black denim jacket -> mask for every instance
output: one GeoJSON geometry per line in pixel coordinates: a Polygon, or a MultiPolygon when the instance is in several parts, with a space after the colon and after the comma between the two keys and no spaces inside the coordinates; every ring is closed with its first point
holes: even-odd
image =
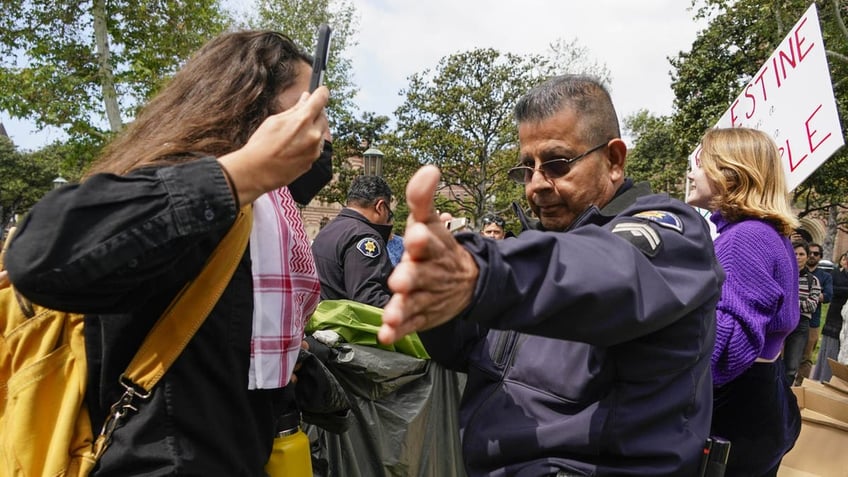
{"type": "MultiPolygon", "coordinates": [[[[144,169],[121,177],[103,174],[47,194],[22,222],[7,254],[7,266],[14,285],[32,301],[53,308],[86,313],[86,342],[89,372],[87,400],[96,433],[111,405],[123,391],[117,381],[148,330],[185,283],[200,272],[206,259],[236,218],[237,207],[218,162],[210,157],[179,165],[144,169]]],[[[261,475],[271,450],[280,392],[247,390],[252,316],[252,282],[249,253],[245,253],[227,289],[194,337],[151,395],[115,434],[113,442],[93,475],[261,475]]]]}

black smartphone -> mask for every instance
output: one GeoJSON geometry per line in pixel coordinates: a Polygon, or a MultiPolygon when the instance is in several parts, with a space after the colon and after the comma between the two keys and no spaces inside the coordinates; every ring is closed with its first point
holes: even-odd
{"type": "MultiPolygon", "coordinates": [[[[298,204],[306,206],[324,186],[332,180],[332,147],[330,141],[325,141],[321,156],[314,162],[310,170],[287,186],[293,198],[298,204]]],[[[320,24],[318,31],[318,38],[314,56],[309,89],[310,93],[323,84],[324,76],[326,70],[332,30],[327,24],[320,24]]]]}
{"type": "Polygon", "coordinates": [[[320,24],[318,31],[318,38],[314,56],[309,91],[310,93],[323,84],[324,79],[324,75],[326,71],[332,30],[327,24],[320,24]]]}

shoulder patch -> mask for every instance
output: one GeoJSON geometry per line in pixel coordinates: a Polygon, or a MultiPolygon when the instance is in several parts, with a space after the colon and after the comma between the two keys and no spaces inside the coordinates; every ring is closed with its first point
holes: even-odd
{"type": "Polygon", "coordinates": [[[683,233],[683,223],[677,215],[666,211],[656,210],[646,211],[637,213],[632,217],[637,217],[649,220],[656,223],[661,226],[674,230],[680,233],[683,233]]]}
{"type": "Polygon", "coordinates": [[[378,242],[372,238],[369,237],[361,239],[356,245],[356,248],[365,256],[371,258],[375,258],[380,256],[381,250],[378,242]]]}
{"type": "Polygon", "coordinates": [[[623,221],[616,224],[611,232],[629,242],[649,257],[653,257],[658,253],[661,243],[661,239],[658,233],[647,223],[640,221],[623,221]]]}

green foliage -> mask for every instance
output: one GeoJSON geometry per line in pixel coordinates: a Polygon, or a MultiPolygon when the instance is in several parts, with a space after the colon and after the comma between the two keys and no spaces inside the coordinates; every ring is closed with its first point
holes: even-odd
{"type": "MultiPolygon", "coordinates": [[[[330,53],[325,81],[331,93],[328,115],[333,136],[335,180],[321,191],[317,198],[327,203],[337,203],[343,205],[351,182],[362,171],[353,167],[348,159],[358,157],[371,145],[379,145],[380,139],[388,129],[389,118],[368,112],[356,117],[356,109],[352,102],[356,89],[351,79],[352,62],[346,55],[349,48],[355,45],[354,38],[358,22],[354,6],[348,0],[259,0],[257,4],[256,15],[247,22],[255,28],[274,29],[287,35],[312,55],[317,41],[317,29],[320,24],[326,23],[333,29],[330,47],[330,53]]],[[[387,154],[386,161],[391,161],[391,154],[387,154]]]]}
{"type": "Polygon", "coordinates": [[[342,123],[355,121],[353,117],[355,107],[351,101],[357,90],[351,80],[352,62],[346,55],[349,48],[355,45],[354,37],[358,22],[355,8],[349,0],[258,0],[255,16],[248,19],[248,24],[255,28],[273,29],[289,36],[308,53],[312,56],[317,40],[318,25],[325,23],[333,28],[325,82],[331,93],[328,114],[333,132],[342,123]]]}
{"type": "Polygon", "coordinates": [[[627,175],[637,181],[648,181],[655,192],[662,192],[682,200],[685,192],[685,177],[687,170],[687,153],[681,150],[681,146],[673,129],[673,125],[670,117],[653,115],[646,110],[642,110],[624,119],[624,128],[635,143],[634,147],[628,151],[626,167],[627,175]]]}
{"type": "Polygon", "coordinates": [[[0,108],[8,111],[11,116],[34,121],[38,127],[54,126],[67,132],[73,142],[77,140],[90,144],[92,140],[102,141],[109,136],[104,125],[104,86],[110,86],[98,66],[99,58],[95,46],[93,13],[97,7],[105,7],[109,47],[108,66],[114,77],[114,88],[125,117],[132,117],[136,107],[145,102],[166,77],[174,72],[188,56],[204,42],[224,29],[227,23],[217,0],[200,0],[192,2],[141,2],[122,0],[76,2],[67,0],[0,0],[0,88],[4,93],[0,98],[0,108]]]}
{"type": "Polygon", "coordinates": [[[52,181],[58,176],[62,175],[62,169],[57,165],[61,162],[54,155],[60,153],[53,148],[45,153],[20,153],[6,136],[0,136],[0,185],[0,236],[6,226],[10,224],[14,215],[24,215],[33,204],[52,188],[52,181]]]}
{"type": "MultiPolygon", "coordinates": [[[[788,33],[788,29],[797,21],[810,5],[809,0],[739,0],[732,2],[724,0],[693,0],[697,18],[708,19],[709,25],[699,33],[689,52],[682,52],[670,61],[672,65],[672,88],[675,94],[675,111],[672,117],[672,128],[688,153],[695,149],[703,132],[714,124],[788,33]]],[[[848,231],[848,197],[848,154],[843,147],[794,191],[794,199],[802,217],[808,215],[817,216],[827,220],[830,240],[838,227],[848,231]],[[831,218],[826,212],[833,209],[842,211],[831,218]]],[[[848,31],[845,27],[845,17],[848,12],[848,3],[843,0],[817,0],[817,5],[840,118],[844,128],[848,116],[848,57],[844,53],[848,48],[848,31]]]]}
{"type": "Polygon", "coordinates": [[[506,208],[512,200],[522,200],[521,188],[511,183],[504,172],[517,162],[517,129],[512,117],[512,108],[517,101],[540,77],[542,71],[547,71],[548,61],[538,55],[523,57],[490,49],[478,49],[444,57],[434,71],[426,70],[411,76],[408,87],[400,93],[407,98],[397,110],[397,139],[402,157],[415,158],[420,164],[436,164],[442,171],[441,195],[437,196],[437,208],[475,220],[489,210],[506,208]]]}
{"type": "MultiPolygon", "coordinates": [[[[339,122],[333,130],[334,136],[333,144],[334,148],[334,166],[335,180],[321,191],[318,197],[325,202],[345,205],[348,190],[353,179],[362,173],[362,170],[352,164],[349,158],[361,157],[363,152],[370,146],[376,146],[385,154],[383,167],[384,177],[389,173],[389,169],[393,168],[393,151],[387,150],[380,142],[388,127],[389,118],[385,116],[376,116],[372,113],[364,113],[359,120],[353,118],[339,122]]],[[[385,177],[390,184],[389,177],[385,177]]]]}

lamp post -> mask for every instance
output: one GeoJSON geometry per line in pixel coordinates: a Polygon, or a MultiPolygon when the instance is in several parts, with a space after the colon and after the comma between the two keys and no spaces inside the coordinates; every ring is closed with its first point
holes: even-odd
{"type": "Polygon", "coordinates": [[[63,186],[69,182],[61,176],[55,178],[52,182],[53,188],[54,190],[59,188],[63,186]]]}
{"type": "Polygon", "coordinates": [[[369,147],[363,154],[364,175],[371,175],[382,176],[382,169],[384,156],[385,156],[383,152],[373,147],[369,147]]]}

